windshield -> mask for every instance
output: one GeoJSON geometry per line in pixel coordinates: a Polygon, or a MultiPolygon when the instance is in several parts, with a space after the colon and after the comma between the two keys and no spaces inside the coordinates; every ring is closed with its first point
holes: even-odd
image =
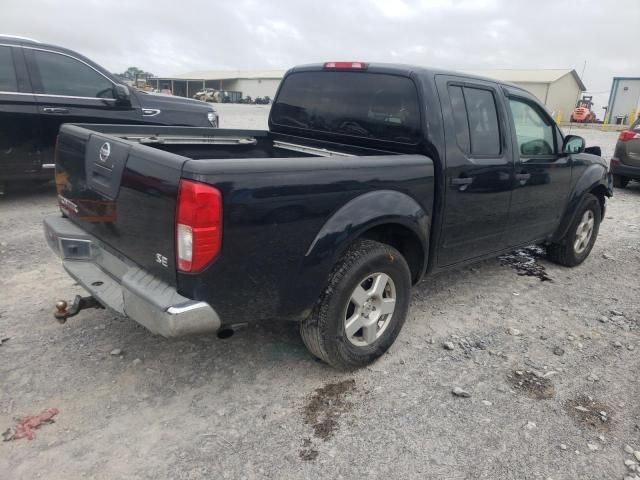
{"type": "Polygon", "coordinates": [[[298,72],[287,76],[281,89],[277,101],[272,108],[271,119],[274,124],[290,127],[411,144],[418,143],[421,137],[420,130],[420,114],[416,87],[410,78],[386,74],[355,72],[324,72],[298,72]]]}

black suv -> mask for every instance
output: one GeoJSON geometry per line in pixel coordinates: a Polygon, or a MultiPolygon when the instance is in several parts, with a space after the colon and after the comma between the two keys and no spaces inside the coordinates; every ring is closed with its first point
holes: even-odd
{"type": "Polygon", "coordinates": [[[133,89],[121,84],[118,79],[105,69],[83,56],[67,49],[27,39],[0,35],[0,192],[8,180],[48,180],[53,178],[53,150],[60,125],[64,123],[145,124],[218,127],[218,114],[208,103],[185,98],[152,94],[133,89]]]}

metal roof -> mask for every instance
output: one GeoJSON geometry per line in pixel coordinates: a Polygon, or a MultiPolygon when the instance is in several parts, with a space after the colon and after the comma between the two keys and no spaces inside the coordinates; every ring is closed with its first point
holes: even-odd
{"type": "Polygon", "coordinates": [[[576,82],[583,91],[586,90],[586,87],[575,70],[576,69],[494,69],[492,70],[462,70],[463,73],[479,75],[501,81],[516,83],[552,83],[569,74],[573,76],[576,82]]]}
{"type": "MultiPolygon", "coordinates": [[[[495,79],[499,81],[515,83],[552,83],[569,74],[573,76],[576,82],[583,91],[586,90],[586,87],[574,69],[495,69],[491,70],[462,70],[459,72],[495,79]]],[[[187,80],[216,80],[239,79],[280,79],[285,75],[286,70],[209,70],[205,71],[197,71],[171,76],[160,76],[154,78],[164,79],[187,80]]]]}
{"type": "Polygon", "coordinates": [[[197,71],[171,76],[160,76],[155,78],[170,79],[216,80],[237,79],[280,79],[284,76],[285,70],[209,70],[207,71],[197,71]]]}

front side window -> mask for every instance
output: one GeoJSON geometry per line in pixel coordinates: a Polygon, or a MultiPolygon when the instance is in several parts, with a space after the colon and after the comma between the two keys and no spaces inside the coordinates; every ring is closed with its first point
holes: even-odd
{"type": "Polygon", "coordinates": [[[15,70],[12,53],[10,47],[4,47],[0,47],[0,91],[7,92],[17,92],[17,82],[15,70]]]}
{"type": "Polygon", "coordinates": [[[113,84],[106,78],[82,62],[68,56],[45,51],[33,50],[34,58],[38,68],[42,84],[42,91],[37,93],[68,96],[104,98],[114,98],[113,91],[113,84]]]}
{"type": "Polygon", "coordinates": [[[524,156],[536,156],[540,155],[545,156],[553,155],[555,152],[554,144],[553,127],[547,118],[543,116],[532,106],[524,101],[512,98],[509,101],[515,127],[518,146],[520,154],[524,156]]]}
{"type": "Polygon", "coordinates": [[[448,89],[453,115],[457,142],[460,148],[468,154],[480,156],[496,156],[501,153],[500,134],[496,104],[492,91],[484,89],[451,85],[448,89]]]}

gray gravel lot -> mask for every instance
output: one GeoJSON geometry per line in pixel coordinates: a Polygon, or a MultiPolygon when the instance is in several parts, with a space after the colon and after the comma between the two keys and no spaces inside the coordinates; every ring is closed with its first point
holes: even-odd
{"type": "MultiPolygon", "coordinates": [[[[624,466],[640,448],[640,281],[640,182],[614,196],[592,255],[580,268],[565,269],[540,259],[552,282],[520,275],[496,259],[429,278],[415,288],[408,322],[392,350],[372,366],[354,373],[340,373],[314,360],[306,351],[293,324],[250,327],[223,341],[213,336],[173,340],[155,337],[133,322],[101,311],[84,312],[60,327],[52,318],[53,301],[81,293],[46,246],[41,230],[41,217],[57,211],[54,189],[47,187],[0,197],[0,339],[0,367],[0,431],[13,425],[13,417],[38,413],[51,406],[60,410],[53,423],[36,430],[36,439],[0,443],[0,479],[218,479],[382,478],[451,479],[622,479],[631,467],[624,466]],[[468,398],[451,395],[455,386],[470,392],[468,398]]],[[[223,127],[264,128],[268,106],[219,105],[223,127]]],[[[610,153],[617,134],[582,129],[580,133],[610,153]]]]}

